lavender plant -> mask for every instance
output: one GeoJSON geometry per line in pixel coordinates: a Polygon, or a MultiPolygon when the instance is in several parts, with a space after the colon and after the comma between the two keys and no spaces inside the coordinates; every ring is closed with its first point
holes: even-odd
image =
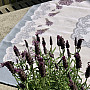
{"type": "Polygon", "coordinates": [[[50,38],[50,50],[47,50],[46,46],[46,42],[44,38],[42,38],[42,43],[41,41],[40,42],[40,38],[37,33],[36,38],[33,42],[34,47],[36,48],[32,49],[29,47],[28,43],[25,39],[25,42],[27,50],[24,51],[20,53],[17,47],[15,46],[14,45],[13,49],[15,53],[15,55],[19,58],[16,60],[16,64],[11,61],[8,61],[4,63],[1,63],[2,68],[3,67],[6,66],[15,78],[18,84],[17,85],[18,89],[25,90],[88,90],[90,89],[90,85],[87,85],[87,80],[90,76],[90,65],[88,61],[88,67],[86,68],[85,77],[86,79],[84,83],[82,83],[82,79],[80,75],[79,76],[79,71],[81,74],[80,68],[82,67],[82,63],[80,55],[81,45],[83,39],[79,39],[78,41],[76,37],[75,40],[75,53],[72,54],[70,51],[70,47],[68,39],[65,44],[64,37],[57,35],[57,45],[59,48],[59,56],[56,58],[55,59],[54,53],[56,49],[56,47],[53,49],[52,47],[54,42],[53,41],[51,35],[50,38]],[[43,52],[40,48],[40,44],[41,42],[43,47],[43,52]],[[65,52],[67,52],[67,54],[65,57],[65,52]],[[74,59],[71,58],[74,57],[74,59]]]}

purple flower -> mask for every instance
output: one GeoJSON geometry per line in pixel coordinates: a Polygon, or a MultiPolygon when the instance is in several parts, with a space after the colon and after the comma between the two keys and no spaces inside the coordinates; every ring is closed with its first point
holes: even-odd
{"type": "Polygon", "coordinates": [[[58,3],[62,5],[67,5],[68,6],[72,4],[73,2],[73,0],[60,0],[58,3]]]}
{"type": "Polygon", "coordinates": [[[35,54],[38,55],[40,54],[39,44],[36,42],[35,43],[35,54]]]}
{"type": "Polygon", "coordinates": [[[71,90],[78,90],[77,87],[71,79],[68,81],[70,82],[69,85],[71,90]]]}
{"type": "Polygon", "coordinates": [[[6,66],[12,74],[15,74],[14,66],[12,65],[15,64],[11,61],[8,61],[4,63],[1,63],[1,67],[2,67],[6,66]]]}
{"type": "Polygon", "coordinates": [[[66,42],[66,48],[69,48],[70,46],[68,40],[66,42]]]}
{"type": "Polygon", "coordinates": [[[77,38],[75,36],[75,46],[77,46],[77,38]]]}
{"type": "Polygon", "coordinates": [[[38,55],[37,59],[39,62],[43,62],[43,58],[39,56],[38,55]]]}
{"type": "Polygon", "coordinates": [[[68,58],[71,56],[70,51],[67,47],[67,52],[68,58]]]}
{"type": "Polygon", "coordinates": [[[13,47],[14,52],[17,57],[20,56],[19,50],[18,50],[16,46],[13,47]]]}
{"type": "Polygon", "coordinates": [[[28,65],[26,65],[26,69],[24,70],[28,70],[28,68],[29,70],[28,65]]]}
{"type": "Polygon", "coordinates": [[[18,73],[23,69],[17,68],[14,69],[16,73],[18,73]]]}
{"type": "Polygon", "coordinates": [[[26,57],[26,55],[27,51],[25,49],[25,51],[21,53],[22,58],[26,57]]]}
{"type": "Polygon", "coordinates": [[[81,49],[81,47],[82,41],[85,39],[79,39],[77,45],[77,49],[81,49]]]}
{"type": "Polygon", "coordinates": [[[57,45],[62,47],[60,48],[63,49],[65,48],[65,42],[63,38],[62,37],[62,36],[57,35],[57,45]]]}
{"type": "Polygon", "coordinates": [[[26,52],[26,60],[29,65],[32,65],[33,63],[33,59],[28,52],[27,54],[26,52]]]}
{"type": "Polygon", "coordinates": [[[80,69],[82,65],[81,61],[81,58],[78,52],[76,52],[74,56],[76,60],[76,66],[77,70],[79,67],[80,69]]]}
{"type": "Polygon", "coordinates": [[[54,44],[52,42],[52,37],[50,35],[50,45],[54,44]]]}
{"type": "Polygon", "coordinates": [[[21,81],[25,82],[27,79],[27,77],[24,71],[22,70],[21,69],[18,73],[19,77],[20,77],[21,81]]]}
{"type": "Polygon", "coordinates": [[[59,13],[60,12],[55,12],[57,13],[49,13],[49,16],[53,16],[52,17],[59,13]]]}
{"type": "Polygon", "coordinates": [[[45,67],[45,63],[44,62],[40,62],[39,65],[39,71],[41,75],[41,77],[45,77],[46,73],[45,67]]]}
{"type": "Polygon", "coordinates": [[[88,66],[86,70],[85,75],[86,78],[90,77],[90,65],[88,63],[88,66]]]}
{"type": "Polygon", "coordinates": [[[45,21],[46,19],[46,25],[49,26],[50,26],[54,23],[50,21],[46,18],[45,21]]]}
{"type": "Polygon", "coordinates": [[[24,39],[26,47],[28,48],[28,42],[25,40],[24,39]]]}
{"type": "Polygon", "coordinates": [[[37,36],[37,41],[40,42],[40,38],[37,33],[36,38],[37,36]]]}
{"type": "Polygon", "coordinates": [[[47,50],[45,46],[43,47],[44,49],[44,53],[47,54],[47,50]]]}
{"type": "Polygon", "coordinates": [[[62,57],[63,63],[63,67],[66,69],[68,66],[68,64],[66,60],[65,56],[62,57]]]}
{"type": "Polygon", "coordinates": [[[45,40],[42,36],[42,45],[45,46],[46,44],[45,40]]]}

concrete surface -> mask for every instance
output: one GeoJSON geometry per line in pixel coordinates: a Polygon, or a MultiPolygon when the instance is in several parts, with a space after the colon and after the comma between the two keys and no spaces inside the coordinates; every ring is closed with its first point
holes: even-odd
{"type": "Polygon", "coordinates": [[[0,15],[0,42],[7,34],[7,33],[11,32],[10,31],[21,19],[29,9],[30,7],[27,8],[15,11],[8,13],[0,15]]]}

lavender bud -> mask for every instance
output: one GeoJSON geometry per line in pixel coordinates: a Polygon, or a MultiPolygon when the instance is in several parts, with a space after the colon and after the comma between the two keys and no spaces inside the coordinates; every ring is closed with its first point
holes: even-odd
{"type": "Polygon", "coordinates": [[[18,59],[16,59],[16,63],[18,64],[18,59]]]}
{"type": "Polygon", "coordinates": [[[50,45],[54,44],[52,42],[52,37],[50,35],[50,45]]]}
{"type": "Polygon", "coordinates": [[[42,45],[45,46],[46,44],[45,40],[44,39],[43,37],[42,40],[42,45]]]}
{"type": "Polygon", "coordinates": [[[60,46],[61,46],[61,45],[60,41],[62,37],[58,35],[57,36],[57,45],[60,46]]]}
{"type": "Polygon", "coordinates": [[[27,51],[25,51],[21,53],[22,58],[26,56],[27,51]]]}
{"type": "Polygon", "coordinates": [[[37,59],[39,62],[43,62],[43,58],[41,57],[37,57],[37,59]]]}
{"type": "Polygon", "coordinates": [[[85,73],[85,78],[86,78],[90,77],[90,65],[88,65],[88,66],[85,73]]]}
{"type": "Polygon", "coordinates": [[[75,46],[77,46],[77,38],[75,36],[75,46]]]}
{"type": "Polygon", "coordinates": [[[77,70],[79,67],[80,69],[82,65],[81,61],[81,58],[79,54],[79,53],[76,52],[74,56],[76,60],[76,66],[77,70]]]}
{"type": "Polygon", "coordinates": [[[40,38],[37,33],[36,38],[37,36],[37,41],[40,42],[40,38]]]}
{"type": "Polygon", "coordinates": [[[57,45],[62,47],[60,48],[63,49],[65,48],[65,42],[63,38],[62,37],[62,36],[57,35],[57,45]]]}
{"type": "Polygon", "coordinates": [[[41,75],[41,77],[45,77],[46,73],[45,66],[44,62],[40,62],[39,65],[39,71],[41,75]]]}
{"type": "Polygon", "coordinates": [[[61,49],[64,49],[65,47],[65,43],[64,39],[61,43],[61,49]]]}
{"type": "Polygon", "coordinates": [[[31,65],[33,64],[33,58],[28,54],[30,53],[26,53],[26,59],[28,64],[31,65]]]}
{"type": "Polygon", "coordinates": [[[14,66],[12,65],[15,64],[11,61],[8,61],[2,64],[3,67],[6,66],[12,74],[15,74],[14,66]]]}
{"type": "Polygon", "coordinates": [[[58,68],[58,66],[55,62],[55,66],[57,70],[58,68]]]}
{"type": "Polygon", "coordinates": [[[66,48],[69,48],[70,46],[68,40],[66,42],[66,48]]]}
{"type": "Polygon", "coordinates": [[[26,47],[28,48],[28,42],[25,40],[24,39],[26,47]]]}
{"type": "Polygon", "coordinates": [[[22,70],[18,72],[19,78],[20,76],[21,81],[25,82],[27,79],[27,77],[24,71],[22,70]]]}
{"type": "Polygon", "coordinates": [[[78,90],[77,87],[71,79],[68,81],[70,82],[69,85],[71,90],[78,90]]]}
{"type": "Polygon", "coordinates": [[[15,73],[19,73],[22,69],[18,68],[13,69],[15,70],[15,73]]]}
{"type": "Polygon", "coordinates": [[[68,66],[68,64],[66,60],[65,56],[62,57],[63,63],[63,67],[66,69],[68,66]]]}
{"type": "Polygon", "coordinates": [[[67,52],[68,58],[71,56],[70,51],[67,47],[67,52]]]}
{"type": "Polygon", "coordinates": [[[16,46],[13,47],[14,52],[17,57],[20,56],[19,50],[18,50],[16,46]]]}
{"type": "Polygon", "coordinates": [[[44,49],[44,53],[47,54],[47,50],[45,46],[43,47],[44,49]]]}
{"type": "Polygon", "coordinates": [[[29,69],[27,64],[26,66],[26,70],[28,70],[29,69]]]}
{"type": "Polygon", "coordinates": [[[77,45],[77,49],[81,49],[81,47],[82,41],[85,39],[79,39],[77,45]]]}
{"type": "Polygon", "coordinates": [[[39,46],[37,42],[35,42],[35,54],[38,55],[40,54],[40,51],[39,46]]]}

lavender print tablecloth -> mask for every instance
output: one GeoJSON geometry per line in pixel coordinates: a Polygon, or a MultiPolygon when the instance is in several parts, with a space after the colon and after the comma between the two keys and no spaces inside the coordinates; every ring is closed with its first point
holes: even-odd
{"type": "MultiPolygon", "coordinates": [[[[72,53],[74,51],[74,47],[73,42],[74,44],[74,38],[77,37],[78,39],[83,38],[84,40],[82,45],[83,47],[81,51],[82,62],[82,64],[83,62],[81,71],[85,72],[87,66],[87,62],[90,62],[89,54],[90,52],[90,3],[89,1],[79,0],[55,0],[47,2],[37,5],[33,6],[27,13],[23,18],[12,30],[5,38],[1,43],[0,46],[0,62],[10,61],[9,60],[16,62],[16,58],[15,55],[13,51],[13,46],[16,45],[19,49],[21,51],[25,49],[25,45],[24,40],[26,40],[28,41],[30,46],[33,47],[32,45],[32,41],[35,36],[36,32],[37,33],[41,36],[39,37],[45,37],[47,44],[47,48],[49,48],[49,36],[52,36],[54,42],[56,42],[56,38],[58,34],[59,35],[65,38],[65,40],[69,40],[71,46],[70,47],[72,53]]],[[[15,79],[11,76],[10,72],[5,68],[1,69],[0,70],[0,82],[4,82],[13,85],[17,84],[16,83],[15,79]]],[[[57,49],[55,52],[55,56],[57,57],[58,53],[57,49]]],[[[85,78],[86,77],[82,76],[84,82],[85,79],[85,78]]],[[[53,46],[53,47],[57,47],[55,43],[53,46]]],[[[88,85],[90,81],[90,77],[88,80],[88,85]]]]}

